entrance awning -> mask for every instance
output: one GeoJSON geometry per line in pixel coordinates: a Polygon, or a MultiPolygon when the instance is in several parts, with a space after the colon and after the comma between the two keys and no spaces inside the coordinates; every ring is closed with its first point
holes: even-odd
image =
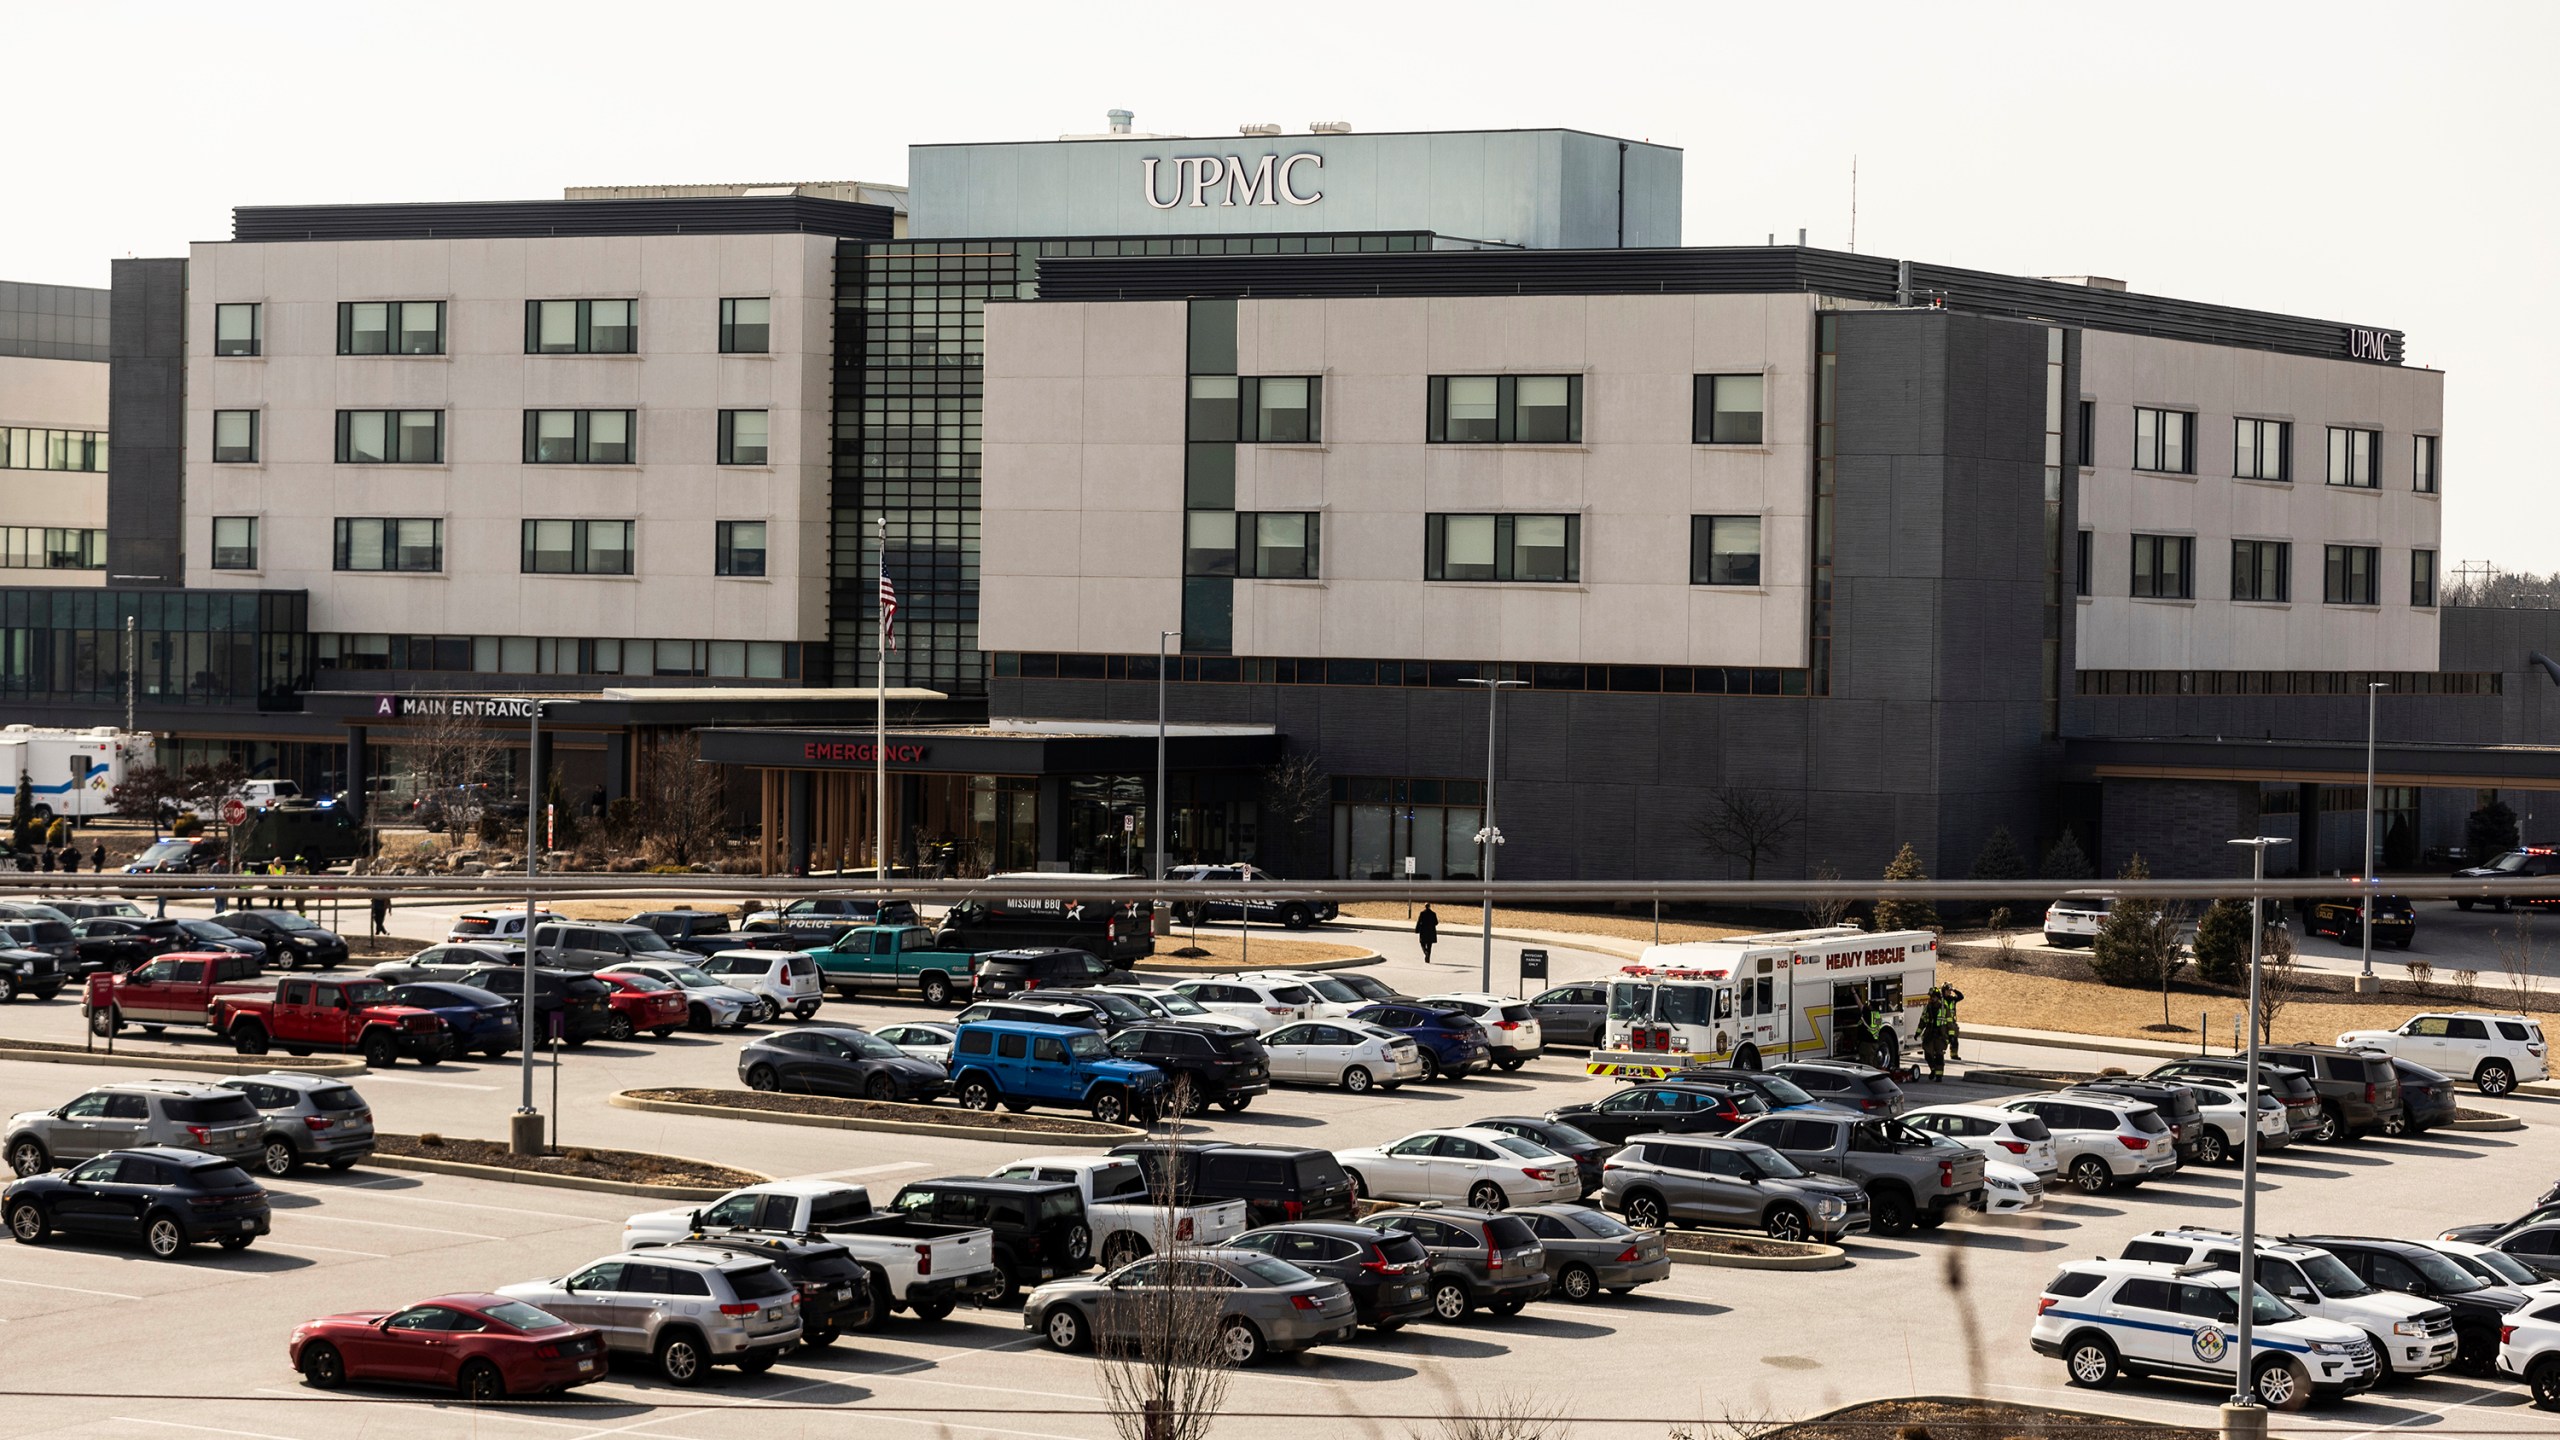
{"type": "MultiPolygon", "coordinates": [[[[2257,740],[2236,737],[2080,738],[2065,740],[2066,772],[2085,779],[2131,778],[2245,781],[2362,785],[2365,779],[2365,746],[2357,741],[2257,740]]],[[[2383,741],[2374,750],[2376,784],[2462,788],[2560,789],[2560,747],[2447,744],[2383,741]]]]}

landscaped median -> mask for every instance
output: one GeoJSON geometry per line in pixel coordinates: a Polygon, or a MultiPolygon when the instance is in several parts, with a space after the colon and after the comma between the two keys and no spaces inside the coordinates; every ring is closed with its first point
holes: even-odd
{"type": "Polygon", "coordinates": [[[677,1156],[569,1146],[555,1152],[529,1156],[515,1154],[505,1142],[439,1136],[380,1133],[368,1164],[381,1168],[419,1171],[603,1193],[625,1193],[677,1200],[711,1200],[741,1186],[764,1182],[772,1177],[756,1172],[677,1156]]]}
{"type": "Polygon", "coordinates": [[[236,1056],[219,1053],[198,1053],[151,1047],[95,1048],[11,1039],[0,1043],[0,1060],[99,1066],[130,1066],[182,1072],[234,1075],[288,1072],[330,1077],[350,1077],[368,1073],[363,1060],[350,1056],[295,1058],[274,1055],[236,1056]]]}
{"type": "Polygon", "coordinates": [[[730,1089],[663,1088],[620,1091],[608,1102],[620,1108],[804,1126],[1006,1141],[1017,1144],[1083,1147],[1146,1138],[1147,1130],[1061,1115],[969,1111],[956,1107],[730,1089]]]}

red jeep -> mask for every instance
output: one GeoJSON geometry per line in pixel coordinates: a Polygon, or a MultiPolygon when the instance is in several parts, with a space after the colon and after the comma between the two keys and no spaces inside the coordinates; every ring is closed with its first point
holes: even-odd
{"type": "Polygon", "coordinates": [[[300,1057],[316,1051],[355,1051],[374,1069],[387,1068],[403,1055],[427,1064],[441,1063],[454,1052],[454,1039],[443,1018],[429,1011],[392,1002],[387,984],[374,979],[287,978],[280,982],[272,996],[222,995],[213,1000],[212,1026],[244,1055],[264,1054],[272,1047],[300,1057]]]}

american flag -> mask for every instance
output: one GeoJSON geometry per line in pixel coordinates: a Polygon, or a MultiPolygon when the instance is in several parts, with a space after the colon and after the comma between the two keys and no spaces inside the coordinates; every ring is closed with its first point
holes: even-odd
{"type": "Polygon", "coordinates": [[[884,649],[894,651],[896,647],[894,636],[894,620],[898,608],[894,586],[885,567],[880,571],[878,595],[880,618],[880,626],[884,649]]]}

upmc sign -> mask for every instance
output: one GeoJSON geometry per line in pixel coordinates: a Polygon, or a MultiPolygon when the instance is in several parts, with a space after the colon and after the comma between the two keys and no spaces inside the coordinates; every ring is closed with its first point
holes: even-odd
{"type": "Polygon", "coordinates": [[[1160,178],[1161,157],[1148,156],[1141,161],[1141,188],[1148,205],[1157,210],[1211,207],[1210,195],[1217,194],[1216,209],[1240,206],[1313,205],[1324,197],[1313,176],[1299,177],[1296,172],[1303,166],[1313,171],[1322,169],[1323,155],[1309,150],[1288,155],[1265,154],[1253,166],[1238,156],[1201,156],[1176,158],[1169,199],[1160,178]]]}

